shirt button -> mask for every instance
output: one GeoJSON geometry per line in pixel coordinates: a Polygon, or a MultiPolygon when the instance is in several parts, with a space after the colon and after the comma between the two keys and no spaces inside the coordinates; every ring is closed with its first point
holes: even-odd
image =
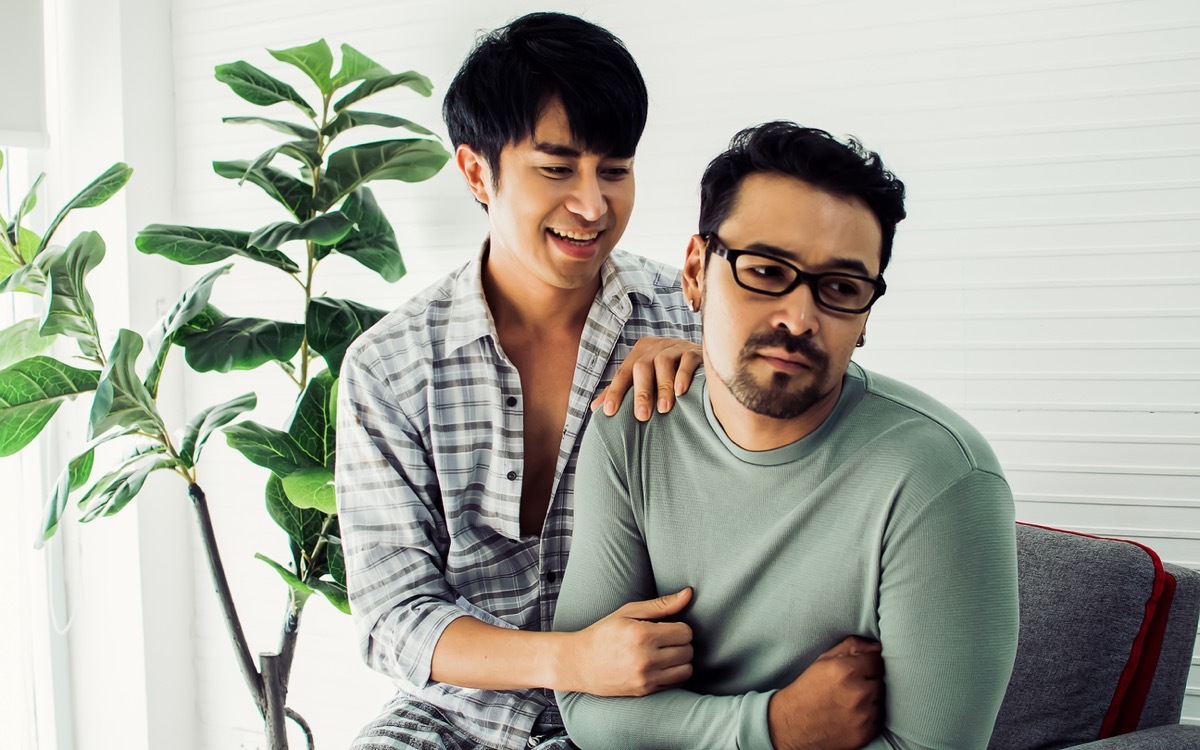
{"type": "Polygon", "coordinates": [[[547,582],[552,584],[556,582],[557,578],[557,574],[552,570],[545,573],[545,579],[547,582]]]}
{"type": "Polygon", "coordinates": [[[513,481],[511,480],[516,480],[518,475],[515,471],[509,471],[506,476],[508,480],[513,481]]]}
{"type": "Polygon", "coordinates": [[[513,396],[509,396],[506,400],[506,404],[510,407],[516,406],[518,402],[517,398],[513,396]]]}

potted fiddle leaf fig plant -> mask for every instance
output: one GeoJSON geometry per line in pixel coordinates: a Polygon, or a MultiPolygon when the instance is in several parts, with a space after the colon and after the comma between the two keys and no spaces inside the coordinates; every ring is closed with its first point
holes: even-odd
{"type": "Polygon", "coordinates": [[[279,217],[253,229],[152,224],[137,234],[136,249],[186,266],[219,264],[199,277],[146,336],[122,329],[108,348],[101,341],[85,276],[103,259],[104,245],[96,233],[84,233],[65,248],[49,248],[50,237],[68,210],[102,203],[129,179],[129,167],[116,165],[69,203],[41,238],[19,224],[36,198],[36,184],[14,219],[6,224],[0,255],[0,291],[43,294],[43,316],[0,331],[0,342],[21,340],[28,355],[0,370],[0,456],[19,451],[43,429],[63,400],[92,392],[88,444],[68,463],[46,504],[43,539],[53,534],[74,496],[83,522],[117,513],[139,494],[149,473],[169,470],[184,479],[237,664],[261,717],[270,750],[287,749],[286,719],[301,727],[309,748],[315,744],[308,722],[286,702],[302,610],[314,594],[349,613],[333,486],[337,373],[348,345],[386,312],[348,299],[314,296],[313,278],[319,264],[334,254],[348,257],[392,283],[406,272],[395,233],[367,184],[377,180],[424,181],[438,173],[450,156],[433,132],[401,116],[357,109],[365,98],[398,87],[429,97],[432,83],[416,71],[393,73],[347,44],[341,46],[341,64],[335,73],[332,49],[322,41],[269,54],[302,72],[316,91],[307,99],[291,85],[242,60],[216,67],[216,78],[244,100],[260,107],[290,107],[292,118],[245,115],[224,118],[226,123],[266,126],[287,138],[253,159],[213,162],[217,175],[261,189],[282,208],[279,217]],[[288,591],[279,645],[254,661],[231,594],[201,480],[199,461],[203,445],[219,430],[246,459],[270,471],[264,490],[265,509],[288,539],[291,559],[280,561],[256,555],[279,574],[288,591]],[[252,392],[200,411],[180,430],[172,430],[157,408],[158,387],[171,350],[177,347],[190,368],[203,373],[249,370],[272,362],[296,389],[295,407],[286,424],[276,427],[238,418],[257,404],[252,392]],[[276,320],[230,314],[210,304],[214,284],[244,263],[259,263],[279,273],[282,282],[297,289],[294,320],[276,320]],[[33,351],[54,334],[74,337],[89,368],[76,368],[33,351]],[[98,445],[112,441],[128,443],[124,456],[97,480],[91,480],[98,445]],[[345,144],[345,134],[363,128],[401,129],[406,137],[345,144]]]}

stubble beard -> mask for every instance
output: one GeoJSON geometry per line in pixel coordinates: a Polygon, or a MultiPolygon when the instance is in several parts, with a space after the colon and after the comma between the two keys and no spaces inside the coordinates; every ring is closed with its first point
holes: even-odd
{"type": "Polygon", "coordinates": [[[776,419],[784,420],[798,418],[828,395],[820,386],[826,379],[829,363],[828,356],[814,345],[809,338],[793,336],[783,329],[752,335],[739,354],[733,378],[727,378],[718,372],[718,377],[738,402],[754,413],[776,419]],[[790,388],[796,376],[781,372],[773,372],[765,385],[758,382],[750,371],[750,364],[759,350],[768,347],[783,347],[790,353],[802,353],[812,365],[810,372],[813,381],[797,391],[790,388]]]}

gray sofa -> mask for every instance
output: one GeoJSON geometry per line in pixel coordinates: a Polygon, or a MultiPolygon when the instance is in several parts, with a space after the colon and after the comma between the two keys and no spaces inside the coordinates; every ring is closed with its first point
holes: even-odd
{"type": "Polygon", "coordinates": [[[988,750],[1056,750],[1063,747],[1091,750],[1200,750],[1200,727],[1178,724],[1200,616],[1200,572],[1161,563],[1154,551],[1132,542],[1095,537],[1018,523],[1017,534],[1020,605],[1020,637],[1014,670],[988,750]]]}

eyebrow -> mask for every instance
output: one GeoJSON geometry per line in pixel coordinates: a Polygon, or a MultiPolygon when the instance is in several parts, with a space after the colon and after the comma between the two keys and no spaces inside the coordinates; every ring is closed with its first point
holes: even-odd
{"type": "MultiPolygon", "coordinates": [[[[801,259],[794,253],[770,244],[757,242],[746,246],[745,250],[773,256],[798,264],[801,259]]],[[[851,258],[834,258],[823,264],[823,267],[850,271],[869,278],[872,274],[862,261],[851,258]]]]}
{"type": "Polygon", "coordinates": [[[567,158],[579,158],[583,152],[578,148],[565,144],[535,141],[532,147],[538,152],[551,156],[567,158]]]}

